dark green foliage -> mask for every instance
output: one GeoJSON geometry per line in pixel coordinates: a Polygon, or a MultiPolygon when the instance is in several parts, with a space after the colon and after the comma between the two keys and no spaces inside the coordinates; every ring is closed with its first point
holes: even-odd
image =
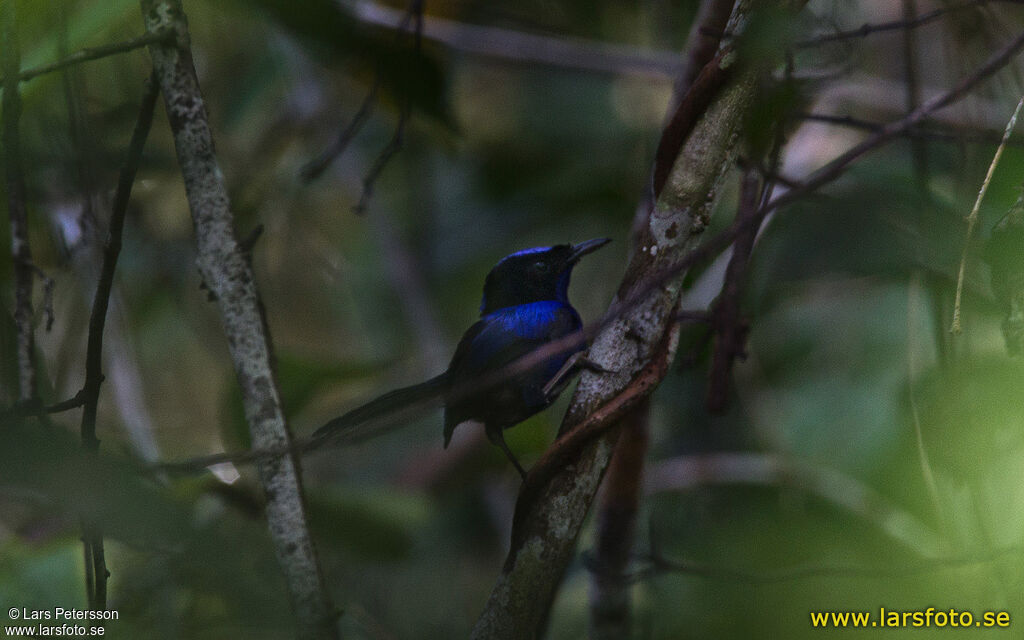
{"type": "MultiPolygon", "coordinates": [[[[994,151],[994,143],[1018,96],[1006,71],[986,83],[969,109],[940,111],[922,130],[970,130],[970,138],[926,141],[927,175],[919,175],[906,139],[867,155],[839,180],[771,216],[754,250],[739,305],[751,325],[746,360],[736,363],[726,412],[706,412],[707,370],[715,340],[706,322],[685,324],[672,372],[653,397],[649,464],[714,455],[763,456],[785,467],[773,476],[748,463],[732,476],[704,464],[681,489],[651,486],[641,505],[633,567],[636,638],[818,638],[807,619],[810,611],[945,608],[1021,611],[1024,520],[1021,366],[1007,355],[1002,329],[1021,257],[1019,232],[993,230],[1018,197],[1024,162],[1018,146],[1006,149],[967,254],[962,337],[948,335],[952,298],[970,209],[994,151]],[[655,570],[652,553],[711,571],[655,570]],[[786,573],[824,567],[822,575],[788,579],[786,573]],[[949,565],[919,570],[927,558],[951,558],[949,565]]],[[[609,236],[616,242],[578,267],[569,296],[585,321],[600,319],[621,280],[636,205],[644,191],[672,86],[663,76],[596,74],[457,53],[429,40],[415,53],[411,36],[365,26],[345,3],[328,0],[186,1],[195,59],[241,238],[264,225],[251,253],[276,351],[277,378],[290,428],[300,437],[378,393],[439,374],[462,331],[477,318],[484,275],[512,250],[609,236]],[[377,108],[343,155],[314,183],[296,177],[356,114],[379,73],[377,108]],[[365,216],[352,215],[364,178],[392,135],[404,100],[414,107],[401,150],[382,171],[365,216]]],[[[112,638],[283,638],[293,631],[288,599],[268,537],[254,468],[245,465],[209,474],[162,477],[140,463],[136,437],[147,428],[165,460],[248,447],[249,437],[218,313],[196,271],[193,230],[162,105],[135,184],[108,324],[96,461],[79,451],[79,411],[0,423],[0,600],[19,607],[84,605],[79,517],[86,512],[104,524],[112,604],[122,617],[106,631],[112,638]]],[[[500,453],[466,427],[443,452],[441,411],[410,415],[395,432],[351,448],[320,452],[301,461],[311,526],[346,637],[465,638],[502,566],[519,481],[500,453]]],[[[56,284],[54,331],[44,332],[39,284],[35,301],[41,389],[46,403],[72,398],[83,382],[85,330],[95,284],[95,258],[70,236],[83,198],[80,167],[87,167],[99,239],[104,238],[109,202],[150,64],[145,50],[77,66],[72,79],[83,129],[72,138],[61,75],[24,82],[22,133],[33,255],[56,284]]],[[[758,14],[738,56],[778,59],[738,141],[751,161],[767,156],[781,130],[790,155],[779,171],[798,182],[865,134],[859,130],[803,122],[797,115],[809,111],[887,123],[905,112],[900,30],[795,51],[793,77],[787,79],[783,44],[893,18],[863,3],[815,2],[797,17],[758,14]]],[[[430,15],[464,23],[681,52],[697,2],[488,1],[426,3],[430,15]]],[[[1013,3],[993,3],[983,11],[965,10],[918,30],[923,97],[952,85],[1024,24],[1013,3]]],[[[56,58],[59,8],[68,6],[68,50],[132,38],[143,31],[135,0],[20,1],[25,67],[56,58]]],[[[551,639],[586,637],[589,574],[581,558],[570,569],[551,615],[551,639]]],[[[14,396],[11,257],[0,250],[0,397],[6,410],[14,396]]],[[[550,443],[569,399],[564,399],[508,434],[509,447],[530,467],[550,443]]],[[[687,274],[685,309],[702,310],[718,294],[723,259],[687,274]]],[[[727,172],[706,238],[728,227],[736,214],[738,171],[727,172]]],[[[951,637],[955,630],[907,630],[914,637],[951,637]]],[[[594,546],[591,527],[579,537],[581,554],[594,546]]],[[[0,223],[0,247],[10,246],[7,220],[0,223]]]]}

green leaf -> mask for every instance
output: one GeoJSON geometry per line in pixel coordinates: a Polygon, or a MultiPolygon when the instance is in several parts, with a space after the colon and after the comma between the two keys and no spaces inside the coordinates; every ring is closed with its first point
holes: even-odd
{"type": "Polygon", "coordinates": [[[424,497],[385,489],[354,491],[333,489],[321,492],[310,492],[308,503],[310,526],[317,535],[330,543],[372,559],[385,560],[398,560],[406,557],[410,554],[418,531],[425,525],[431,514],[430,505],[424,497]]]}
{"type": "Polygon", "coordinates": [[[306,0],[299,5],[289,0],[235,0],[232,4],[242,11],[252,11],[277,23],[289,33],[323,59],[332,62],[342,59],[354,59],[374,74],[379,71],[383,89],[396,101],[407,95],[417,110],[448,126],[453,123],[445,97],[445,78],[440,66],[428,53],[414,51],[411,37],[396,38],[392,32],[369,29],[341,4],[332,0],[306,0]]]}

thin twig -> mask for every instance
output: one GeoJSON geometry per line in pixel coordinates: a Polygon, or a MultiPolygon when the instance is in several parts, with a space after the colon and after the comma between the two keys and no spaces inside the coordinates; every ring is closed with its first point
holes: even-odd
{"type": "Polygon", "coordinates": [[[411,115],[411,98],[407,95],[403,100],[398,122],[390,140],[380,152],[371,167],[362,180],[362,190],[359,201],[353,208],[353,212],[360,216],[366,212],[373,195],[376,182],[383,171],[392,158],[400,151],[404,142],[405,129],[411,115]]]}
{"type": "Polygon", "coordinates": [[[22,108],[17,79],[20,66],[20,53],[17,30],[17,14],[14,2],[4,2],[1,16],[2,24],[2,63],[5,74],[2,102],[2,135],[15,291],[16,350],[17,354],[19,402],[30,405],[37,401],[36,370],[34,360],[34,340],[32,294],[35,274],[29,240],[24,176],[21,159],[19,123],[22,108]]]}
{"type": "MultiPolygon", "coordinates": [[[[86,362],[86,377],[82,392],[83,408],[81,423],[81,438],[84,449],[92,454],[97,454],[99,443],[96,434],[96,420],[100,389],[103,380],[102,367],[103,333],[116,266],[121,246],[121,238],[131,190],[152,121],[159,89],[153,77],[146,81],[142,101],[125,160],[122,166],[115,195],[101,270],[89,320],[86,362]]],[[[83,520],[83,541],[87,560],[92,562],[91,574],[93,582],[89,590],[90,608],[101,610],[106,608],[107,584],[110,573],[106,567],[102,526],[93,518],[85,516],[83,520]]]]}
{"type": "MultiPolygon", "coordinates": [[[[958,128],[942,129],[931,127],[924,128],[916,127],[904,131],[901,135],[907,138],[955,143],[972,142],[997,145],[1001,140],[1001,134],[982,130],[967,130],[958,128]]],[[[862,130],[876,132],[884,128],[887,123],[867,120],[846,115],[815,113],[803,113],[793,116],[797,119],[828,124],[862,130]]],[[[1012,137],[1007,142],[1007,146],[1024,147],[1024,140],[1012,137]]]]}
{"type": "Polygon", "coordinates": [[[46,406],[42,406],[38,404],[32,406],[16,403],[0,412],[0,420],[4,420],[23,417],[38,417],[50,414],[59,413],[76,409],[84,405],[84,394],[81,389],[72,398],[46,406]]]}
{"type": "Polygon", "coordinates": [[[889,123],[863,141],[844,152],[808,177],[800,188],[791,190],[775,198],[761,209],[765,213],[791,203],[842,176],[850,165],[865,155],[910,130],[933,113],[960,100],[983,81],[1007,65],[1024,46],[1024,31],[1019,35],[994,54],[981,66],[957,83],[953,88],[926,101],[912,113],[897,121],[889,123]]]}
{"type": "MultiPolygon", "coordinates": [[[[391,139],[378,155],[370,170],[363,178],[363,189],[359,200],[353,211],[360,215],[365,213],[373,194],[376,181],[392,158],[400,151],[404,142],[405,131],[412,114],[412,97],[410,89],[406,88],[402,100],[398,123],[391,139]]],[[[413,48],[413,56],[420,56],[422,51],[422,39],[424,0],[411,0],[407,14],[414,21],[413,35],[414,39],[413,48]]]]}
{"type": "MultiPolygon", "coordinates": [[[[760,226],[751,224],[735,240],[720,293],[712,311],[712,325],[715,335],[706,400],[707,409],[713,413],[722,412],[727,405],[732,367],[737,358],[744,359],[746,355],[746,340],[750,325],[741,315],[740,301],[743,283],[749,261],[760,226]]],[[[747,171],[741,179],[740,201],[736,216],[738,221],[757,214],[761,192],[754,171],[747,171]]]]}
{"type": "Polygon", "coordinates": [[[372,113],[376,105],[381,79],[378,73],[355,115],[349,123],[339,134],[334,143],[315,158],[307,162],[300,170],[300,178],[306,182],[310,182],[322,175],[332,162],[344,152],[372,113]]]}
{"type": "MultiPolygon", "coordinates": [[[[351,142],[365,124],[376,107],[378,97],[383,81],[383,65],[378,64],[374,74],[372,85],[349,124],[342,130],[332,145],[304,165],[300,171],[300,178],[307,183],[321,176],[326,169],[347,149],[351,142]]],[[[378,155],[371,169],[363,179],[363,188],[359,203],[354,207],[355,213],[363,213],[371,197],[375,181],[393,155],[400,151],[405,125],[411,114],[411,93],[407,90],[402,99],[399,120],[391,140],[378,155]]],[[[423,8],[424,0],[411,0],[408,8],[396,26],[396,42],[404,35],[410,22],[415,20],[414,34],[414,52],[417,56],[421,52],[423,23],[423,8]]]]}
{"type": "Polygon", "coordinates": [[[873,34],[892,31],[912,29],[925,25],[951,13],[986,5],[996,2],[1002,2],[1010,4],[1022,4],[1022,0],[967,0],[958,4],[946,6],[917,16],[883,23],[865,24],[858,28],[826,34],[799,41],[794,44],[796,49],[811,48],[847,40],[863,38],[873,34]]]}
{"type": "MultiPolygon", "coordinates": [[[[508,29],[463,23],[439,17],[424,16],[423,38],[458,52],[529,65],[537,65],[588,72],[615,75],[632,75],[660,79],[677,78],[682,65],[678,51],[644,50],[636,47],[563,36],[547,36],[508,29]]],[[[355,3],[354,10],[356,17],[367,24],[402,31],[405,12],[366,0],[355,3]]]]}
{"type": "Polygon", "coordinates": [[[953,315],[950,332],[957,335],[962,332],[961,319],[961,304],[967,257],[971,239],[978,220],[980,207],[1002,154],[1024,104],[1024,96],[1022,96],[1006,126],[1002,141],[995,152],[973,207],[967,219],[967,229],[958,272],[957,285],[953,310],[953,315]]]}
{"type": "Polygon", "coordinates": [[[84,405],[85,402],[84,393],[81,389],[75,396],[67,400],[59,402],[44,408],[42,411],[43,414],[48,414],[59,413],[70,410],[76,409],[84,405]]]}
{"type": "Polygon", "coordinates": [[[57,61],[21,71],[17,76],[22,83],[42,75],[58,71],[74,65],[132,51],[156,43],[164,42],[173,37],[173,33],[148,33],[126,41],[89,48],[84,48],[57,61]]]}
{"type": "Polygon", "coordinates": [[[116,266],[120,251],[123,227],[132,188],[152,121],[157,98],[159,94],[159,86],[152,77],[147,79],[139,112],[126,157],[121,169],[114,199],[102,264],[89,322],[86,362],[86,379],[83,387],[84,405],[81,434],[83,442],[88,450],[95,451],[99,443],[94,434],[99,393],[103,379],[102,365],[103,335],[116,266]]]}

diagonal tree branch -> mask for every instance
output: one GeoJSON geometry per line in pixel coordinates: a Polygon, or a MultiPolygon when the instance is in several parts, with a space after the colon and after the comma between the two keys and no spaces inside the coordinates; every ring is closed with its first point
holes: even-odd
{"type": "MultiPolygon", "coordinates": [[[[175,33],[175,43],[150,45],[154,68],[164,99],[196,233],[198,268],[219,309],[254,445],[260,448],[290,447],[292,437],[286,422],[273,369],[270,337],[252,268],[236,236],[226,183],[215,155],[212,135],[190,50],[188,27],[181,0],[140,0],[147,31],[154,34],[168,29],[175,33]]],[[[291,453],[259,461],[258,472],[266,500],[265,511],[272,541],[287,584],[298,627],[297,636],[303,640],[337,638],[334,616],[307,524],[298,456],[291,453]]]]}

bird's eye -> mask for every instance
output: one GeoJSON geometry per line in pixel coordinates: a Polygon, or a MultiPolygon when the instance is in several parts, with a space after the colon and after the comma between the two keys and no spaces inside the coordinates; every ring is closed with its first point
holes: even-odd
{"type": "Polygon", "coordinates": [[[539,261],[533,264],[533,270],[539,274],[543,274],[547,272],[549,268],[548,264],[543,261],[539,261]]]}

